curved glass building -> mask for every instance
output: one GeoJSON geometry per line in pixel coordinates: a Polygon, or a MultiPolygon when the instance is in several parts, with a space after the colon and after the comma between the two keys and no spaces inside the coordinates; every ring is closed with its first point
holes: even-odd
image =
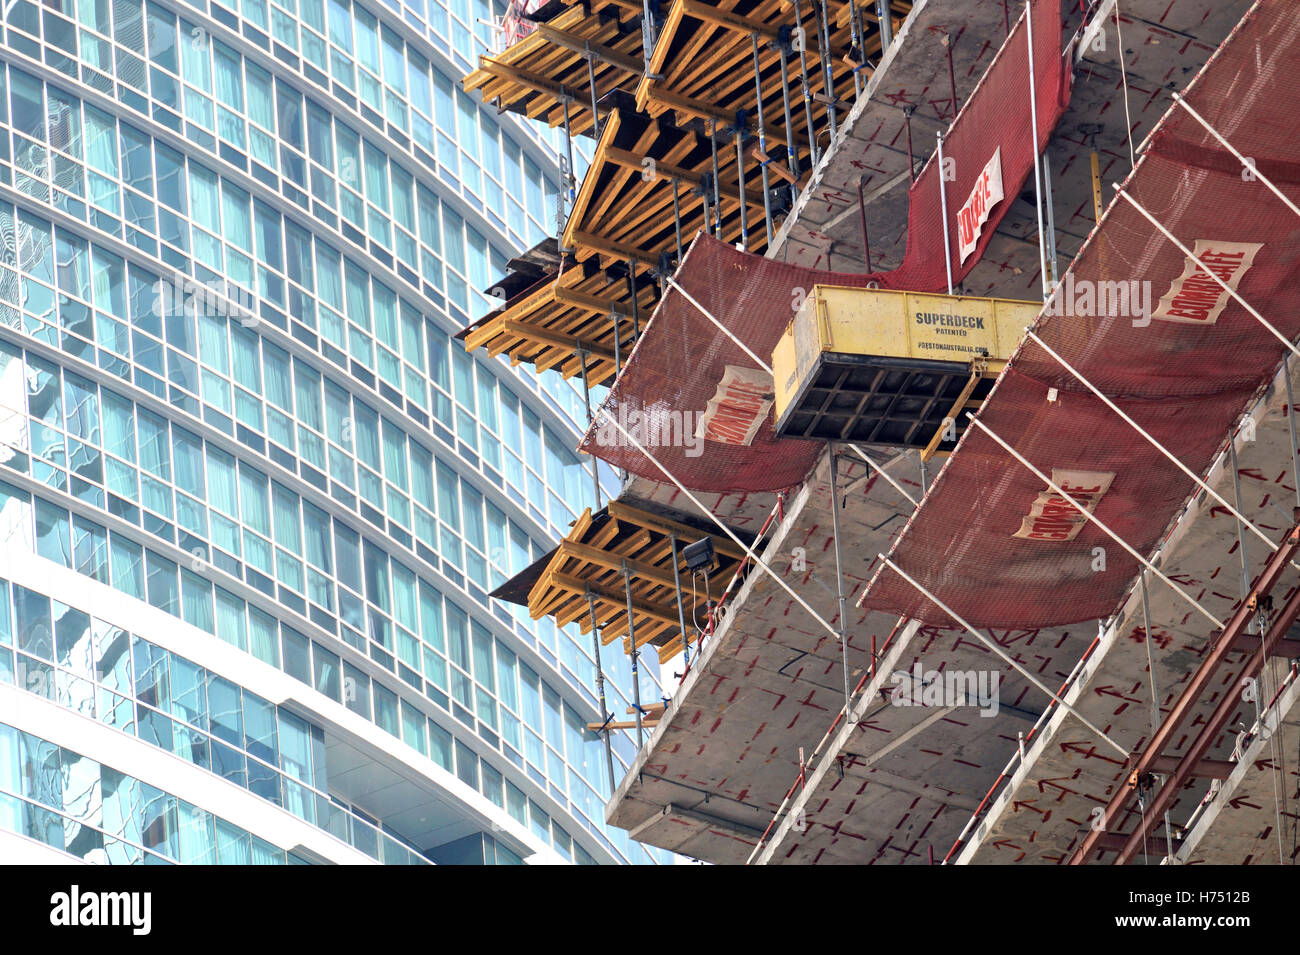
{"type": "MultiPolygon", "coordinates": [[[[491,306],[484,294],[512,256],[554,230],[560,175],[556,137],[474,102],[453,84],[488,42],[489,4],[433,0],[4,0],[0,76],[0,859],[109,862],[661,862],[669,858],[604,828],[604,743],[583,729],[598,720],[590,641],[488,597],[489,591],[545,553],[589,502],[591,476],[574,452],[583,403],[569,383],[467,355],[451,335],[491,306]]],[[[609,653],[611,708],[620,713],[631,697],[628,658],[609,653]]],[[[631,743],[615,739],[616,762],[631,762],[631,743]]],[[[659,694],[648,674],[642,697],[659,694]]]]}

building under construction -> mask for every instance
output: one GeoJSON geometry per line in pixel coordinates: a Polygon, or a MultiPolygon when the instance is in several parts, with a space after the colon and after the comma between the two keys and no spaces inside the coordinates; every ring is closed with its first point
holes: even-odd
{"type": "Polygon", "coordinates": [[[1288,0],[850,0],[554,0],[513,5],[504,44],[463,81],[487,101],[562,128],[590,167],[561,190],[557,237],[516,260],[494,292],[502,304],[461,333],[465,346],[582,381],[592,416],[581,450],[625,474],[621,496],[582,516],[559,547],[495,594],[590,633],[599,676],[612,654],[658,655],[673,691],[588,726],[593,735],[629,734],[640,748],[631,772],[610,782],[607,819],[643,842],[711,863],[1294,863],[1300,850],[1300,488],[1292,363],[1299,339],[1300,169],[1294,155],[1300,16],[1288,0]]]}

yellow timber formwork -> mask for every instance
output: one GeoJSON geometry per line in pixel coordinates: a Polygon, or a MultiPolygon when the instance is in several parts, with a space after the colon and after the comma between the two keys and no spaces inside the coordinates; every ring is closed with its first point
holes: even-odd
{"type": "Polygon", "coordinates": [[[686,545],[707,537],[712,539],[717,562],[710,572],[712,580],[725,582],[712,588],[715,598],[742,560],[745,552],[728,539],[615,500],[595,516],[588,508],[556,550],[526,598],[531,618],[553,616],[558,627],[577,621],[583,633],[591,632],[593,611],[602,644],[607,645],[621,638],[625,652],[632,652],[632,631],[638,648],[649,644],[655,646],[661,663],[684,649],[672,560],[674,536],[677,542],[678,572],[688,632],[697,618],[703,627],[706,609],[704,584],[695,587],[680,554],[686,545]],[[631,629],[629,625],[625,572],[631,588],[631,629]]]}
{"type": "MultiPolygon", "coordinates": [[[[540,371],[555,369],[567,378],[583,375],[583,361],[590,385],[602,384],[614,376],[617,359],[626,359],[635,337],[632,301],[626,278],[597,267],[595,263],[577,263],[547,274],[461,334],[467,349],[486,348],[491,358],[505,353],[512,364],[531,363],[540,371]],[[615,347],[616,315],[619,344],[615,347]]],[[[642,281],[637,288],[637,313],[642,324],[647,320],[657,299],[657,291],[650,281],[642,281]]]]}
{"type": "MultiPolygon", "coordinates": [[[[614,374],[616,355],[627,356],[636,329],[644,326],[659,298],[654,273],[671,267],[701,228],[760,253],[767,248],[768,215],[774,233],[790,204],[789,185],[810,175],[813,140],[828,141],[831,103],[842,119],[854,96],[854,66],[879,55],[880,37],[873,4],[857,4],[865,52],[851,48],[854,30],[849,2],[827,2],[830,84],[821,57],[821,4],[806,0],[677,0],[664,6],[649,76],[644,72],[639,2],[592,0],[582,5],[563,0],[567,7],[500,55],[483,57],[463,85],[506,107],[560,126],[567,100],[571,132],[600,133],[594,156],[559,239],[566,252],[549,293],[540,283],[479,321],[461,335],[470,351],[478,347],[572,377],[581,373],[585,354],[589,382],[602,384],[614,374]],[[787,152],[779,46],[785,44],[794,156],[787,152]],[[800,48],[807,66],[809,104],[804,104],[800,48]],[[757,109],[760,84],[764,108],[763,137],[758,136],[757,109]],[[739,156],[734,144],[737,124],[745,127],[739,156]],[[599,125],[590,106],[594,75],[599,125]],[[754,37],[758,40],[759,70],[753,69],[754,37]],[[765,208],[763,177],[769,185],[765,208]],[[617,324],[620,348],[613,348],[617,324]]],[[[894,26],[899,28],[912,3],[893,0],[894,26]]]]}
{"type": "Polygon", "coordinates": [[[465,92],[479,91],[483,99],[559,128],[564,122],[564,100],[569,99],[569,128],[574,135],[591,135],[595,127],[591,79],[594,74],[596,103],[615,89],[633,90],[644,66],[640,23],[640,3],[593,0],[575,3],[500,54],[480,56],[479,67],[462,80],[465,92]]]}

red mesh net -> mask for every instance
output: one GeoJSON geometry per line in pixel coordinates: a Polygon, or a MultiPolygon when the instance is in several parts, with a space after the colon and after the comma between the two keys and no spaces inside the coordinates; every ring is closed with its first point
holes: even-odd
{"type": "MultiPolygon", "coordinates": [[[[581,449],[635,474],[660,481],[664,474],[609,421],[618,421],[688,488],[710,491],[771,491],[793,486],[805,477],[822,448],[816,443],[775,437],[771,412],[748,400],[734,370],[717,418],[733,426],[721,430],[729,437],[751,437],[747,444],[713,440],[690,442],[676,439],[708,410],[730,368],[759,371],[758,365],[679,291],[669,287],[602,408],[603,414],[583,439],[581,449]],[[758,429],[750,435],[743,427],[746,414],[754,414],[758,429]]],[[[939,163],[932,158],[910,189],[907,247],[903,261],[897,270],[868,274],[836,273],[789,265],[742,252],[703,234],[695,238],[674,280],[765,363],[805,295],[816,283],[935,292],[947,290],[939,163]]],[[[980,259],[997,226],[1031,174],[1037,149],[1031,145],[1028,46],[1023,15],[953,124],[944,142],[953,283],[959,282],[980,259]],[[1004,198],[991,206],[973,251],[961,258],[957,232],[957,217],[996,151],[999,155],[1004,198]]],[[[1061,0],[1036,0],[1032,6],[1039,149],[1045,144],[1069,101],[1069,75],[1061,55],[1061,0]]]]}
{"type": "MultiPolygon", "coordinates": [[[[1286,349],[1274,336],[1193,264],[1127,201],[1115,201],[1065,277],[1058,314],[1044,313],[1034,328],[1040,338],[1192,470],[1204,475],[1250,400],[1270,382],[1286,349]],[[1117,281],[1149,289],[1150,321],[1114,295],[1117,281]],[[1104,314],[1097,313],[1103,287],[1109,300],[1104,314]]],[[[1140,566],[1100,529],[1078,517],[1075,509],[1050,499],[1046,484],[974,426],[966,433],[893,550],[893,560],[974,626],[1034,628],[1110,616],[1131,586],[1140,566]],[[1016,536],[1029,520],[1045,530],[1036,540],[1016,536]],[[1106,570],[1095,571],[1093,548],[1106,548],[1106,570]]],[[[1141,554],[1151,553],[1196,485],[1035,343],[1026,341],[983,406],[978,418],[1044,473],[1086,472],[1071,478],[1095,506],[1094,515],[1141,554]]],[[[1300,331],[1293,284],[1300,256],[1300,221],[1184,110],[1175,106],[1158,127],[1125,190],[1291,341],[1300,331]]],[[[1300,92],[1295,66],[1300,21],[1282,0],[1258,3],[1201,72],[1185,98],[1196,110],[1293,200],[1300,197],[1300,165],[1292,161],[1296,114],[1287,107],[1300,92]]],[[[952,621],[900,576],[885,568],[878,571],[861,604],[941,625],[952,621]]]]}

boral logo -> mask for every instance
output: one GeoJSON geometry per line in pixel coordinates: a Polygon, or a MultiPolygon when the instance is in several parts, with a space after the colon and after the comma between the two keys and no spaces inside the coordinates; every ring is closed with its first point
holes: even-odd
{"type": "Polygon", "coordinates": [[[1190,257],[1185,258],[1184,272],[1172,284],[1170,289],[1160,300],[1150,316],[1155,319],[1196,324],[1215,324],[1231,297],[1220,281],[1235,292],[1245,275],[1252,267],[1255,256],[1263,246],[1259,244],[1196,239],[1192,252],[1214,275],[1209,275],[1190,257]]]}
{"type": "Polygon", "coordinates": [[[969,196],[957,214],[957,226],[960,262],[964,262],[974,250],[990,213],[991,208],[1004,198],[999,147],[981,172],[969,196]]]}
{"type": "Polygon", "coordinates": [[[56,892],[51,897],[50,924],[59,927],[102,926],[131,927],[133,935],[148,935],[151,930],[151,892],[145,891],[126,892],[94,891],[82,891],[75,883],[68,892],[56,892]]]}
{"type": "Polygon", "coordinates": [[[698,421],[696,433],[700,438],[726,444],[750,445],[773,405],[773,387],[771,375],[759,370],[740,366],[727,365],[713,397],[698,421]]]}
{"type": "Polygon", "coordinates": [[[1074,503],[1093,513],[1115,478],[1114,472],[1099,472],[1053,468],[1051,482],[1068,496],[1068,500],[1049,487],[1037,495],[1014,538],[1047,541],[1069,541],[1075,538],[1087,520],[1074,503]]]}

